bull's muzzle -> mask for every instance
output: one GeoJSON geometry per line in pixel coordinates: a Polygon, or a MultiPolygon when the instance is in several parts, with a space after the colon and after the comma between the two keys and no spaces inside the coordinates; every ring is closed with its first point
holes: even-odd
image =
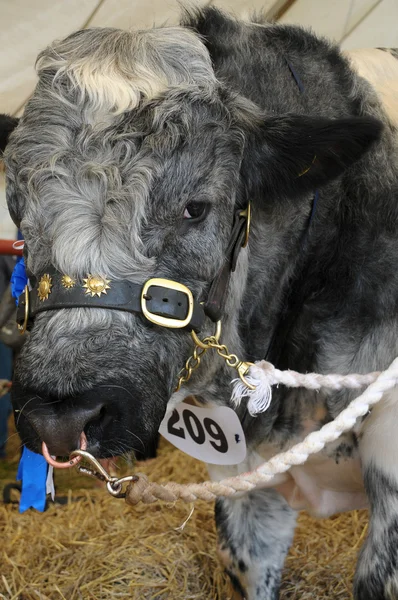
{"type": "Polygon", "coordinates": [[[150,454],[157,437],[158,428],[164,415],[166,404],[152,394],[144,400],[140,394],[132,392],[119,382],[105,384],[73,396],[60,398],[46,398],[20,385],[15,378],[12,388],[13,403],[17,428],[23,443],[35,452],[42,452],[42,444],[45,443],[50,454],[57,457],[64,457],[80,446],[82,434],[87,438],[87,449],[91,454],[103,458],[115,456],[133,450],[141,456],[150,454]]]}

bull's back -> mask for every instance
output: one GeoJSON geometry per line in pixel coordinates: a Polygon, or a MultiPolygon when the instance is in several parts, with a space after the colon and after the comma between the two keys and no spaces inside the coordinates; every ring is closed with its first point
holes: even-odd
{"type": "Polygon", "coordinates": [[[376,91],[391,122],[394,126],[398,127],[398,49],[359,49],[344,52],[345,56],[349,59],[351,65],[357,73],[369,82],[376,91]]]}

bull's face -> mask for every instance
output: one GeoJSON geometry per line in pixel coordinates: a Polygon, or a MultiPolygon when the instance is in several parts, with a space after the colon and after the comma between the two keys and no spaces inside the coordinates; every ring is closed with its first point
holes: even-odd
{"type": "MultiPolygon", "coordinates": [[[[209,288],[224,259],[237,206],[246,206],[250,196],[267,196],[272,203],[278,195],[305,195],[356,159],[378,134],[379,128],[374,122],[336,125],[327,129],[323,120],[313,121],[303,118],[271,119],[264,125],[256,108],[248,101],[229,96],[215,78],[208,52],[194,34],[184,29],[164,29],[134,34],[113,30],[82,31],[46,51],[38,58],[39,84],[7,146],[8,201],[11,214],[24,233],[27,270],[32,279],[40,277],[51,266],[74,280],[78,288],[93,274],[109,280],[107,293],[110,298],[119,280],[141,284],[155,276],[185,284],[198,302],[206,300],[209,288]],[[289,170],[280,171],[284,160],[289,170]],[[310,175],[297,178],[302,170],[310,175]]],[[[109,456],[133,449],[142,452],[152,443],[178,379],[178,373],[192,350],[190,331],[170,329],[149,322],[144,316],[107,308],[60,308],[38,314],[15,367],[13,398],[17,426],[25,445],[38,452],[44,440],[53,455],[65,455],[78,446],[80,433],[85,432],[89,450],[98,456],[109,456]]],[[[243,255],[237,271],[240,282],[229,299],[228,314],[233,324],[244,290],[247,256],[243,255]]],[[[213,333],[214,324],[207,320],[201,334],[213,333]]]]}
{"type": "MultiPolygon", "coordinates": [[[[107,104],[105,81],[94,92],[104,95],[100,100],[91,94],[88,80],[74,82],[78,69],[69,74],[56,73],[48,50],[39,60],[40,81],[7,149],[8,203],[24,235],[29,277],[39,279],[51,265],[74,281],[74,288],[82,288],[91,274],[108,279],[107,297],[110,302],[120,280],[141,284],[154,276],[186,284],[197,301],[204,300],[209,284],[222,264],[232,225],[244,138],[220,97],[207,53],[193,34],[182,32],[181,41],[189,45],[199,64],[188,73],[188,65],[176,64],[183,72],[163,73],[164,78],[173,76],[175,89],[170,91],[155,69],[172,70],[172,65],[152,65],[153,97],[141,100],[133,82],[124,81],[125,95],[115,99],[115,107],[107,104]],[[185,90],[178,78],[189,78],[185,90]],[[118,102],[128,102],[121,111],[118,102]]],[[[44,440],[52,454],[65,455],[77,446],[82,430],[86,434],[89,450],[103,457],[134,449],[143,453],[155,436],[178,380],[177,376],[193,348],[190,332],[155,325],[142,315],[89,307],[51,310],[38,314],[15,368],[13,399],[17,426],[25,445],[38,452],[44,440]]],[[[94,32],[84,32],[75,40],[65,42],[56,52],[64,56],[71,47],[71,60],[77,60],[75,46],[90,40],[94,32]]],[[[174,43],[171,33],[162,37],[165,48],[174,43]]],[[[98,38],[104,41],[115,32],[105,32],[98,38]]],[[[213,327],[209,321],[202,332],[212,333],[213,327]]],[[[130,34],[118,32],[118,36],[134,40],[130,34]]],[[[52,299],[50,295],[42,300],[42,307],[52,299]]],[[[147,56],[147,70],[151,67],[151,58],[147,56]]],[[[148,41],[145,53],[152,51],[148,41]]]]}

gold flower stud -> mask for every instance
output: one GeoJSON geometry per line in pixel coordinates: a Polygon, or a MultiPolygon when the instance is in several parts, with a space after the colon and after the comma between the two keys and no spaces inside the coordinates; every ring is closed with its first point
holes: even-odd
{"type": "Polygon", "coordinates": [[[48,275],[50,274],[44,274],[41,278],[38,287],[38,296],[41,301],[48,299],[48,297],[51,292],[52,282],[52,278],[48,275]]]}
{"type": "Polygon", "coordinates": [[[106,290],[111,288],[108,284],[112,281],[100,276],[88,274],[87,278],[83,279],[84,283],[83,288],[85,288],[85,294],[94,297],[96,294],[99,298],[103,293],[106,294],[106,290]]]}
{"type": "Polygon", "coordinates": [[[61,279],[61,283],[64,288],[69,289],[74,287],[76,282],[75,281],[73,278],[68,275],[63,275],[61,279]]]}

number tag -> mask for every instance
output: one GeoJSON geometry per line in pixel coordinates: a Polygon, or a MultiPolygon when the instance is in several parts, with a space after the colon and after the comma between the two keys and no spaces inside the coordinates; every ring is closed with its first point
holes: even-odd
{"type": "Polygon", "coordinates": [[[160,426],[159,431],[168,441],[181,450],[197,459],[210,464],[227,465],[233,465],[241,463],[246,458],[246,444],[242,426],[236,413],[231,408],[215,406],[211,408],[203,408],[184,403],[179,403],[171,414],[167,414],[160,426]]]}

